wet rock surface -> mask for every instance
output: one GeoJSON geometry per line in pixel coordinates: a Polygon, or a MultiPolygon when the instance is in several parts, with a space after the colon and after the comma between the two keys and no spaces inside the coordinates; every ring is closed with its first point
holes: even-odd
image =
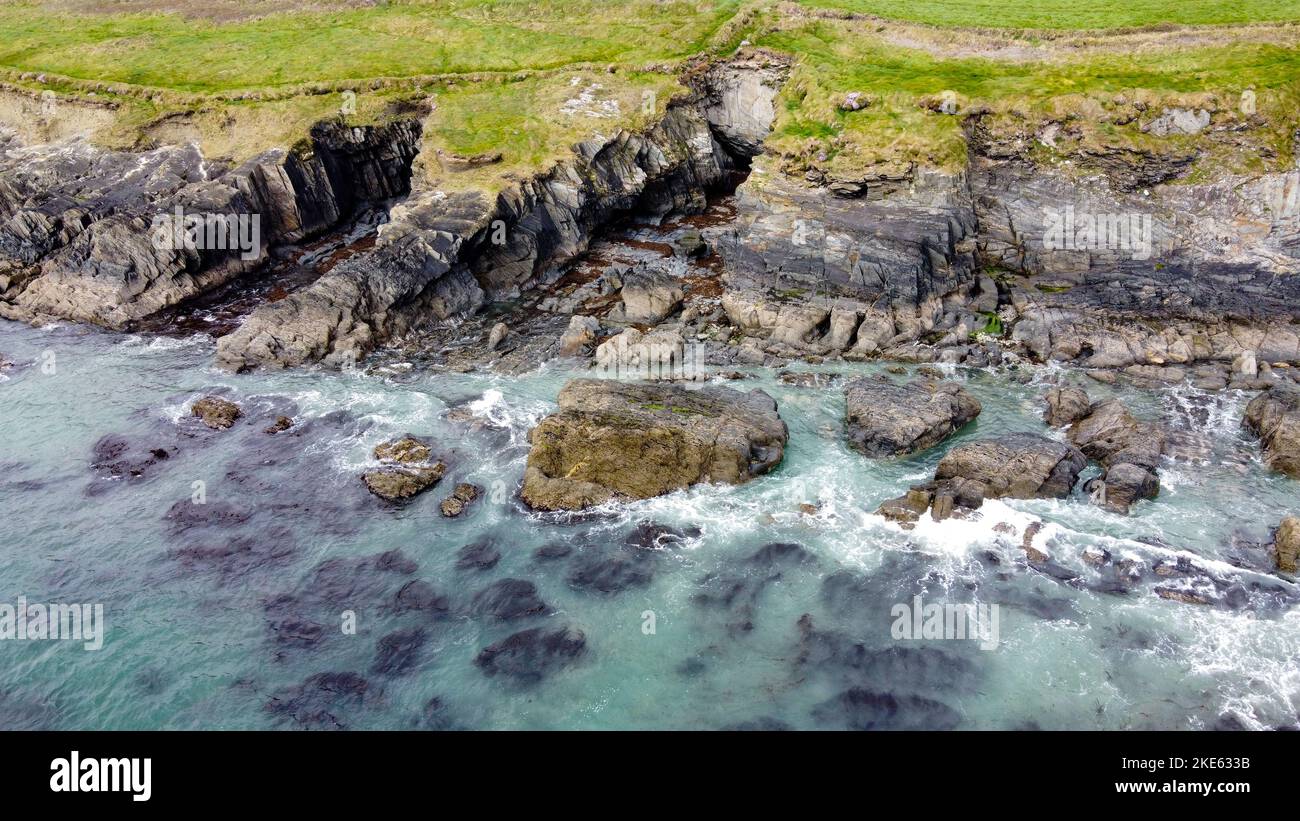
{"type": "Polygon", "coordinates": [[[1015,498],[1062,498],[1069,494],[1086,462],[1083,452],[1073,446],[1033,434],[1012,434],[998,438],[973,441],[956,446],[945,455],[935,470],[936,481],[966,480],[979,483],[986,498],[1008,497],[1015,498]]]}
{"type": "Polygon", "coordinates": [[[431,461],[432,453],[428,445],[416,439],[408,437],[379,445],[375,448],[374,456],[382,463],[381,467],[364,472],[361,477],[362,482],[371,493],[389,502],[397,502],[409,499],[436,485],[445,476],[446,464],[440,461],[431,461]]]}
{"type": "Polygon", "coordinates": [[[1294,478],[1300,478],[1300,387],[1292,384],[1279,384],[1262,393],[1250,402],[1246,408],[1244,423],[1249,430],[1259,437],[1265,458],[1271,468],[1294,478]]]}
{"type": "Polygon", "coordinates": [[[978,400],[957,383],[918,380],[900,385],[884,379],[869,377],[852,381],[845,389],[847,430],[849,445],[868,456],[880,457],[905,455],[932,447],[945,439],[978,416],[982,408],[978,400]]]}
{"type": "Polygon", "coordinates": [[[573,380],[559,393],[559,411],[543,420],[529,435],[531,445],[521,498],[538,510],[577,510],[617,499],[644,499],[705,482],[740,484],[773,469],[783,457],[788,431],[770,397],[758,390],[747,394],[721,388],[686,389],[677,386],[624,383],[612,380],[573,380]]]}
{"type": "Polygon", "coordinates": [[[1093,403],[1086,392],[1077,388],[1061,387],[1050,389],[1044,397],[1045,406],[1044,420],[1050,427],[1064,427],[1074,424],[1089,414],[1093,403]]]}
{"type": "Polygon", "coordinates": [[[208,396],[195,401],[192,406],[191,415],[200,418],[207,427],[216,430],[228,429],[242,416],[242,412],[237,405],[220,397],[208,396]]]}

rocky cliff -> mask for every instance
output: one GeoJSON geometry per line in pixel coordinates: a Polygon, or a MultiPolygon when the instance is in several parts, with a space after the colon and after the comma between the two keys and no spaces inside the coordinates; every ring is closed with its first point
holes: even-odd
{"type": "Polygon", "coordinates": [[[207,163],[195,146],[170,146],[142,153],[104,151],[81,140],[25,147],[11,134],[0,150],[0,316],[32,322],[51,317],[72,319],[119,329],[261,266],[275,246],[308,238],[335,226],[360,204],[385,200],[406,193],[420,134],[419,122],[407,120],[380,127],[348,128],[327,122],[314,128],[309,140],[293,151],[273,150],[232,169],[207,163]],[[202,237],[188,244],[180,234],[187,218],[203,220],[202,237]],[[207,229],[209,225],[222,229],[219,236],[207,229]]]}

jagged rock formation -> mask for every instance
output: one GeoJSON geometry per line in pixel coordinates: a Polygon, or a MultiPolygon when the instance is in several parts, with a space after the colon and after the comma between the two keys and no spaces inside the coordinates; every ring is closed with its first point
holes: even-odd
{"type": "Polygon", "coordinates": [[[294,151],[273,150],[232,169],[208,164],[193,145],[162,148],[141,154],[104,151],[81,141],[23,148],[10,138],[0,158],[0,317],[30,321],[56,316],[120,329],[261,266],[273,246],[310,237],[335,226],[360,203],[386,200],[406,192],[420,133],[418,121],[406,120],[379,127],[351,128],[324,122],[313,129],[310,141],[294,151]],[[198,242],[185,242],[186,218],[203,220],[198,242]]]}
{"type": "Polygon", "coordinates": [[[759,390],[744,393],[722,388],[689,389],[671,384],[645,384],[608,380],[579,379],[568,382],[558,395],[559,411],[541,421],[528,435],[531,445],[521,495],[525,503],[538,510],[577,510],[617,499],[644,499],[707,482],[741,484],[772,469],[781,462],[789,433],[771,397],[759,390]]]}

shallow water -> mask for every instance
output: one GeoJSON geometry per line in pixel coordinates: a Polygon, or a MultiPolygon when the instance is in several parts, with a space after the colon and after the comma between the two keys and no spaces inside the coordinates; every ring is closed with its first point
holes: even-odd
{"type": "MultiPolygon", "coordinates": [[[[786,460],[776,473],[740,487],[703,487],[569,521],[530,515],[516,500],[529,428],[550,409],[568,373],[551,368],[517,378],[393,371],[394,377],[312,371],[231,376],[212,369],[212,340],[123,337],[67,326],[41,330],[0,321],[0,351],[19,364],[0,380],[1,601],[103,603],[109,629],[102,649],[90,652],[74,642],[0,641],[0,726],[66,728],[408,728],[697,728],[732,727],[1182,728],[1295,726],[1300,708],[1300,615],[1260,586],[1290,587],[1276,578],[1232,566],[1245,560],[1233,537],[1261,539],[1296,502],[1295,484],[1268,473],[1239,427],[1244,395],[1086,387],[1097,398],[1114,392],[1147,418],[1163,419],[1206,451],[1162,468],[1162,494],[1125,517],[1103,512],[1085,500],[988,502],[974,521],[923,522],[910,533],[872,514],[878,504],[928,476],[947,445],[898,462],[869,461],[843,446],[841,391],[786,386],[765,372],[729,386],[769,391],[792,433],[786,460]],[[1145,582],[1124,594],[1104,588],[1081,556],[1090,545],[1151,563],[1184,554],[1255,591],[1233,606],[1207,606],[1160,599],[1145,582]],[[407,432],[434,442],[452,467],[441,485],[401,508],[369,496],[357,478],[375,444],[407,432]],[[971,640],[893,640],[891,608],[921,594],[925,601],[999,604],[999,642],[987,651],[971,640]],[[490,675],[474,661],[482,649],[523,629],[565,626],[585,635],[585,651],[520,676],[490,675]],[[501,620],[475,605],[475,594],[508,577],[533,582],[549,613],[501,620]],[[194,397],[223,390],[247,415],[230,431],[210,432],[184,413],[194,397]],[[1018,534],[1035,518],[1047,523],[1038,544],[1079,577],[1072,582],[1025,567],[1018,534]],[[119,436],[140,477],[112,477],[92,468],[97,441],[119,436]],[[461,519],[443,519],[437,505],[457,481],[478,482],[488,493],[461,519]],[[641,521],[678,530],[650,551],[624,545],[641,521]],[[490,568],[457,567],[458,551],[481,539],[501,555],[490,568]],[[434,609],[400,610],[414,580],[427,582],[434,609]],[[471,427],[442,418],[446,408],[468,401],[482,424],[471,427]],[[272,437],[262,430],[283,412],[298,424],[272,437]],[[357,615],[355,636],[340,629],[345,609],[357,615]],[[821,505],[815,516],[799,512],[801,501],[821,505]],[[1010,538],[993,529],[1002,522],[1018,529],[1010,538]],[[207,504],[190,504],[200,486],[207,504]]],[[[1039,402],[1046,380],[1079,376],[1043,368],[993,373],[952,369],[985,406],[960,439],[1019,430],[1044,432],[1039,402]]],[[[824,370],[871,373],[879,367],[838,365],[824,370]]]]}

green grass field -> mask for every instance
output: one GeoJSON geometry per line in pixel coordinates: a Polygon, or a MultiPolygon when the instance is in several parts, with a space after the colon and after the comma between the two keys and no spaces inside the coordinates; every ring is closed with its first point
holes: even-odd
{"type": "Polygon", "coordinates": [[[75,78],[128,83],[194,92],[216,92],[334,80],[552,68],[580,63],[638,64],[680,58],[697,52],[739,10],[741,0],[622,0],[613,3],[596,0],[440,0],[436,2],[395,3],[343,11],[297,12],[221,23],[169,14],[86,15],[52,12],[37,2],[7,2],[0,6],[0,66],[16,70],[50,72],[75,78]]]}
{"type": "Polygon", "coordinates": [[[293,145],[319,120],[339,115],[339,92],[346,87],[359,91],[355,123],[376,122],[414,101],[437,103],[425,126],[428,158],[440,150],[467,155],[501,151],[505,162],[470,172],[443,175],[440,185],[490,189],[504,178],[544,167],[582,139],[642,125],[682,88],[673,72],[685,61],[701,53],[728,54],[743,40],[796,58],[769,145],[797,174],[814,167],[840,178],[902,174],[915,165],[957,169],[966,161],[967,143],[960,118],[933,113],[926,101],[945,92],[959,96],[964,111],[983,110],[989,124],[1033,138],[1036,125],[1065,118],[1075,154],[1119,146],[1137,153],[1181,150],[1192,138],[1153,138],[1138,129],[1132,106],[1206,105],[1230,120],[1233,101],[1248,87],[1259,96],[1259,115],[1249,128],[1217,130],[1206,158],[1225,167],[1273,168],[1292,163],[1300,98],[1300,27],[1259,28],[1242,36],[1219,29],[1133,35],[1122,43],[1100,36],[1041,31],[1183,24],[1218,25],[1300,19],[1299,0],[1070,0],[927,0],[892,5],[876,0],[801,0],[797,6],[775,0],[389,0],[372,6],[332,0],[315,9],[256,0],[115,0],[112,7],[129,13],[101,13],[100,0],[0,0],[0,78],[32,97],[48,89],[70,98],[114,100],[110,124],[97,123],[91,138],[115,147],[145,147],[162,142],[197,139],[210,156],[240,160],[273,146],[293,145]],[[823,11],[850,11],[973,30],[932,30],[823,16],[823,11]],[[840,110],[848,92],[867,94],[874,102],[861,112],[840,110]],[[601,114],[572,107],[585,91],[601,114]],[[980,34],[991,26],[1038,31],[980,34]],[[642,100],[654,94],[649,116],[642,100]]]}
{"type": "Polygon", "coordinates": [[[798,0],[804,7],[836,10],[949,27],[989,27],[1035,29],[1097,29],[1153,26],[1163,24],[1194,25],[1216,25],[1300,20],[1300,4],[1293,0],[1031,0],[1027,3],[1008,0],[909,0],[903,3],[892,0],[798,0]]]}

